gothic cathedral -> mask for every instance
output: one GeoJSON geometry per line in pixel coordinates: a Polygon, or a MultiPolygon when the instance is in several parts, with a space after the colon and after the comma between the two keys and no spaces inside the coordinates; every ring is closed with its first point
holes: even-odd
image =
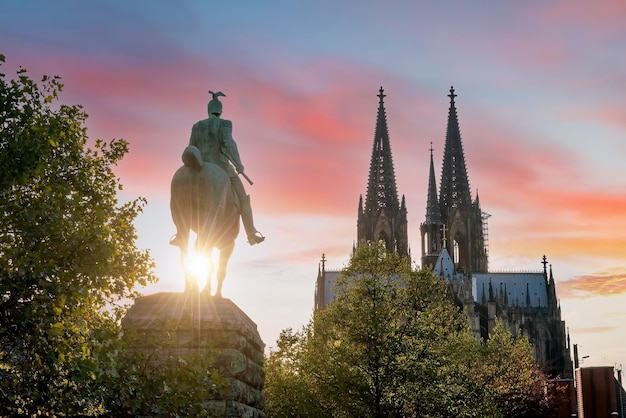
{"type": "MultiPolygon", "coordinates": [[[[432,145],[430,151],[430,159],[425,220],[420,225],[421,251],[421,266],[430,268],[449,284],[451,296],[457,305],[467,313],[470,326],[476,338],[486,338],[498,320],[503,322],[514,335],[521,333],[529,337],[537,360],[546,372],[555,377],[572,378],[573,371],[569,348],[569,340],[561,316],[551,265],[548,271],[545,255],[542,260],[543,269],[536,272],[490,272],[488,268],[487,215],[481,208],[478,196],[472,198],[460,131],[455,100],[457,96],[452,87],[448,96],[450,100],[439,193],[436,182],[432,145]]],[[[407,213],[404,195],[399,202],[397,191],[384,103],[383,87],[379,91],[378,112],[365,203],[361,195],[359,201],[357,227],[357,242],[384,241],[388,249],[411,258],[408,242],[407,213]]],[[[326,270],[324,256],[318,270],[315,299],[315,309],[321,309],[334,299],[333,285],[340,272],[326,270]]]]}

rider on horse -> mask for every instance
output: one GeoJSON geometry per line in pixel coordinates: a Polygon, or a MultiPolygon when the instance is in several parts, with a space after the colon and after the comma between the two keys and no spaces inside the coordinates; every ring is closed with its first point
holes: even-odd
{"type": "MultiPolygon", "coordinates": [[[[212,98],[208,104],[208,110],[209,118],[199,121],[193,126],[189,143],[199,149],[204,162],[212,163],[218,165],[228,174],[233,188],[237,196],[240,214],[249,244],[254,245],[262,242],[266,239],[254,226],[252,211],[250,200],[238,175],[244,173],[244,168],[241,162],[237,146],[232,136],[232,122],[220,118],[222,111],[222,104],[219,100],[219,96],[226,96],[221,92],[214,93],[210,91],[212,98]]],[[[177,234],[169,243],[180,248],[183,244],[177,234]]]]}

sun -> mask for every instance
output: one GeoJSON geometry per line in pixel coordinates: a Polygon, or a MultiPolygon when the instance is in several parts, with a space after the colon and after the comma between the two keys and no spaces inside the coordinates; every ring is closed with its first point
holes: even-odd
{"type": "Polygon", "coordinates": [[[186,273],[192,275],[196,280],[198,285],[198,289],[204,288],[208,276],[212,269],[212,262],[210,257],[202,253],[196,253],[194,249],[190,249],[184,261],[184,269],[186,273]]]}

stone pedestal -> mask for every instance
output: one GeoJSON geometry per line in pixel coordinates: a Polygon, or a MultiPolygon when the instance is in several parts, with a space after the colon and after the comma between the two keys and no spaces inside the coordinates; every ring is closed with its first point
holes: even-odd
{"type": "Polygon", "coordinates": [[[150,337],[158,337],[167,334],[173,343],[152,360],[158,366],[159,357],[175,355],[181,357],[191,357],[197,354],[210,352],[215,356],[211,367],[217,369],[227,382],[228,389],[227,394],[219,399],[208,399],[203,402],[213,414],[223,417],[237,417],[262,418],[264,373],[263,369],[264,345],[257,330],[256,324],[230,300],[196,293],[160,293],[137,298],[122,321],[123,330],[137,332],[138,337],[132,346],[131,350],[149,350],[150,337]]]}

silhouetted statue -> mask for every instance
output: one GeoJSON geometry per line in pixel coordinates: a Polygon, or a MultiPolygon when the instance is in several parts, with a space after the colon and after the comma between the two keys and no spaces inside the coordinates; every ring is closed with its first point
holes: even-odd
{"type": "MultiPolygon", "coordinates": [[[[172,179],[170,209],[177,231],[176,235],[169,243],[179,247],[181,252],[181,262],[184,266],[188,253],[188,243],[190,231],[196,232],[195,252],[210,256],[214,247],[220,250],[217,272],[218,287],[215,295],[220,297],[228,261],[233,252],[239,229],[239,215],[235,203],[235,195],[227,174],[217,165],[203,162],[199,151],[196,147],[188,146],[183,153],[184,165],[177,170],[172,179]]],[[[190,272],[186,272],[185,292],[197,289],[196,279],[190,272]]],[[[208,274],[204,290],[210,293],[212,270],[208,274]]]]}
{"type": "Polygon", "coordinates": [[[244,168],[241,162],[237,146],[232,136],[232,121],[221,119],[222,107],[219,97],[225,95],[221,92],[214,93],[209,91],[213,98],[208,104],[208,110],[209,118],[197,122],[192,129],[189,145],[196,146],[200,151],[204,162],[216,164],[226,171],[231,181],[232,186],[238,198],[241,217],[247,236],[250,245],[258,244],[266,239],[255,229],[249,195],[247,195],[242,182],[237,174],[241,174],[251,183],[244,172],[244,168]]]}
{"type": "MultiPolygon", "coordinates": [[[[244,172],[236,144],[232,137],[232,125],[230,121],[221,119],[222,105],[218,98],[225,94],[209,92],[213,96],[208,105],[209,118],[199,121],[193,126],[189,144],[183,154],[183,165],[174,175],[171,185],[171,214],[177,229],[176,235],[170,240],[170,244],[179,247],[181,251],[181,262],[186,258],[190,230],[197,233],[196,251],[210,255],[214,247],[221,251],[217,273],[218,285],[216,296],[221,296],[221,287],[226,274],[226,266],[234,248],[234,241],[239,231],[239,217],[241,216],[250,246],[264,241],[265,237],[257,231],[254,225],[250,200],[237,173],[241,174],[252,184],[244,172]]],[[[191,277],[186,277],[186,290],[190,290],[193,285],[191,277]]],[[[209,274],[206,289],[210,289],[211,274],[209,274]]]]}

